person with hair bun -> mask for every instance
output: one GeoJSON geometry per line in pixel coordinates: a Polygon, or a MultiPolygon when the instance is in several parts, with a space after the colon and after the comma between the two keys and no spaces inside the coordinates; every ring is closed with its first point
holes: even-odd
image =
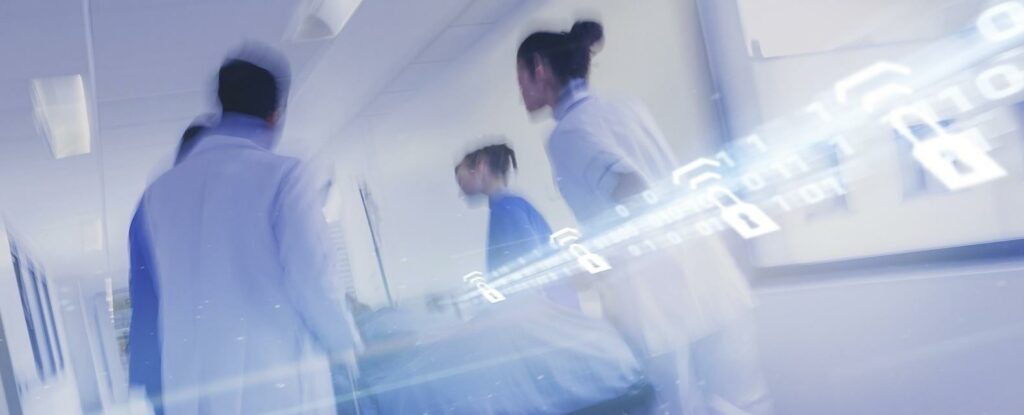
{"type": "MultiPolygon", "coordinates": [[[[512,170],[518,168],[514,151],[507,144],[495,144],[483,147],[467,154],[455,168],[456,180],[463,194],[470,198],[487,196],[490,214],[487,241],[486,262],[489,273],[533,251],[547,248],[551,230],[549,225],[540,213],[525,198],[508,191],[508,177],[512,170]]],[[[574,309],[580,308],[576,289],[566,281],[547,285],[544,290],[549,299],[561,305],[574,309]]]]}
{"type": "Polygon", "coordinates": [[[590,94],[587,82],[593,55],[600,49],[605,37],[602,24],[591,21],[577,21],[569,32],[535,32],[522,42],[517,53],[517,69],[520,88],[526,109],[533,114],[549,107],[558,124],[548,140],[547,151],[552,166],[558,178],[558,187],[581,225],[585,226],[626,198],[642,192],[650,180],[667,176],[676,164],[671,151],[649,113],[645,109],[631,103],[598,99],[590,94]]]}
{"type": "MultiPolygon", "coordinates": [[[[594,284],[600,294],[605,317],[621,332],[635,352],[651,369],[673,360],[678,379],[652,379],[663,405],[680,406],[672,413],[772,413],[772,405],[759,366],[751,316],[753,302],[748,282],[722,243],[718,239],[708,238],[684,246],[613,263],[613,269],[596,277],[594,284]]],[[[667,180],[678,165],[664,137],[647,108],[632,101],[602,99],[591,94],[588,85],[592,57],[604,46],[604,27],[596,21],[581,20],[565,32],[534,32],[524,39],[518,49],[516,58],[518,81],[526,110],[533,114],[549,108],[557,124],[545,144],[556,185],[585,234],[594,235],[606,229],[609,212],[652,187],[654,183],[667,180]]]]}

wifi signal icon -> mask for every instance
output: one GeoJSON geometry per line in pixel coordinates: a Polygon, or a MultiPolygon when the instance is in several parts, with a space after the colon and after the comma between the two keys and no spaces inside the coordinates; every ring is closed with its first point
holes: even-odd
{"type": "MultiPolygon", "coordinates": [[[[880,61],[857,72],[837,82],[834,87],[837,100],[840,104],[847,105],[854,91],[866,88],[880,78],[895,77],[908,80],[913,72],[911,68],[904,65],[885,61],[880,61]]],[[[893,100],[901,96],[909,96],[914,94],[914,89],[904,83],[888,82],[877,88],[867,90],[860,99],[861,108],[867,112],[872,112],[879,108],[884,102],[893,100]]]]}
{"type": "Polygon", "coordinates": [[[580,239],[581,235],[579,231],[573,228],[565,228],[550,235],[550,242],[557,247],[564,247],[573,242],[580,239]]]}
{"type": "MultiPolygon", "coordinates": [[[[699,158],[673,171],[672,176],[673,182],[677,185],[682,185],[685,178],[689,175],[702,170],[715,169],[721,166],[719,162],[715,160],[706,158],[699,158]]],[[[704,183],[710,181],[715,181],[719,180],[723,177],[715,172],[706,171],[695,174],[693,178],[689,179],[689,187],[694,190],[698,189],[704,183]]]]}

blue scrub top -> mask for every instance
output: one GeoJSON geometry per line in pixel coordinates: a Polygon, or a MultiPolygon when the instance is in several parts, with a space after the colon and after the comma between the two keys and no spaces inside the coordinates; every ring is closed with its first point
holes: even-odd
{"type": "MultiPolygon", "coordinates": [[[[524,197],[505,192],[489,197],[490,214],[487,243],[487,253],[486,258],[488,271],[493,273],[496,269],[536,250],[547,249],[551,231],[550,227],[541,214],[524,197]]],[[[551,282],[543,289],[550,299],[561,305],[575,309],[580,309],[577,292],[568,280],[551,282]]]]}

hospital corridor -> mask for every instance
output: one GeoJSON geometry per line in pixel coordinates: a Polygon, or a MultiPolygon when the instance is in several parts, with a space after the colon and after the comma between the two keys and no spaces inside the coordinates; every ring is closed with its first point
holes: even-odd
{"type": "Polygon", "coordinates": [[[1024,104],[1024,0],[1,0],[0,10],[0,228],[0,345],[0,415],[1024,415],[1024,213],[1024,104]]]}

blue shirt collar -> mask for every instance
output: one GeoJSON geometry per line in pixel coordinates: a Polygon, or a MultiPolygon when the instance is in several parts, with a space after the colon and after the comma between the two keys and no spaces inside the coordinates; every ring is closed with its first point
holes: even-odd
{"type": "Polygon", "coordinates": [[[509,189],[505,188],[497,191],[492,194],[488,195],[489,203],[492,205],[499,202],[504,199],[510,196],[514,195],[509,189]]]}
{"type": "Polygon", "coordinates": [[[260,147],[269,150],[276,144],[277,131],[269,126],[265,120],[255,116],[244,114],[228,112],[222,115],[219,123],[203,134],[204,136],[219,135],[237,137],[249,140],[260,147]]]}
{"type": "Polygon", "coordinates": [[[558,102],[553,109],[553,115],[556,120],[561,121],[569,112],[569,111],[579,103],[590,96],[589,88],[586,80],[581,78],[571,79],[562,91],[559,96],[558,102]]]}

